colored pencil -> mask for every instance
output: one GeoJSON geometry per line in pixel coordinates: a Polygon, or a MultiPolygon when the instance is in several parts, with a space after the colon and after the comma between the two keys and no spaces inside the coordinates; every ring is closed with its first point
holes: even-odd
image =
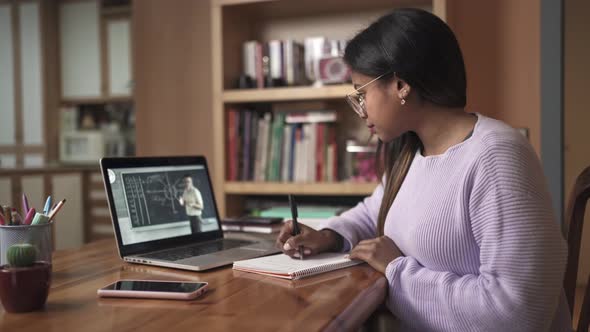
{"type": "Polygon", "coordinates": [[[34,216],[35,216],[36,212],[35,208],[30,208],[23,222],[24,225],[30,225],[32,221],[34,216]]]}
{"type": "Polygon", "coordinates": [[[46,200],[45,205],[43,210],[43,214],[48,214],[50,212],[51,204],[51,196],[48,196],[46,200]]]}
{"type": "Polygon", "coordinates": [[[27,215],[29,211],[30,207],[27,197],[25,193],[23,193],[22,196],[22,206],[23,212],[22,210],[23,215],[27,215]]]}
{"type": "Polygon", "coordinates": [[[56,206],[48,215],[49,219],[48,218],[48,222],[52,222],[51,221],[53,218],[62,207],[65,204],[66,200],[67,199],[63,199],[63,200],[59,202],[56,206]]]}

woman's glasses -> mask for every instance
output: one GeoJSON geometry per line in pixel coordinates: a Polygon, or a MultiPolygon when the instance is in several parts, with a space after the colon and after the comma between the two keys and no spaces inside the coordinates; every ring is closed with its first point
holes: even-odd
{"type": "Polygon", "coordinates": [[[374,82],[392,73],[391,71],[381,75],[372,80],[358,88],[353,92],[345,96],[348,103],[357,114],[360,118],[366,118],[367,116],[364,93],[360,91],[374,82]]]}

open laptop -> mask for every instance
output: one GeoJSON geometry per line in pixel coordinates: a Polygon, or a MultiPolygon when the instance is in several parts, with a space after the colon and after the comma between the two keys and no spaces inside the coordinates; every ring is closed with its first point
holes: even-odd
{"type": "Polygon", "coordinates": [[[279,252],[270,241],[251,241],[232,239],[224,239],[206,161],[201,155],[192,157],[104,158],[100,161],[101,169],[119,252],[122,259],[128,262],[199,271],[233,263],[238,260],[252,258],[279,252]]]}

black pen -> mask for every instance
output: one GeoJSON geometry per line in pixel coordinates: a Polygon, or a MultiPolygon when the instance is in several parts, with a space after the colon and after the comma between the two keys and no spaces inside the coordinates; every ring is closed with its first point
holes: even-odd
{"type": "MultiPolygon", "coordinates": [[[[300,230],[297,219],[298,217],[297,207],[293,196],[292,195],[288,195],[292,216],[292,231],[291,236],[295,236],[300,234],[300,230]]],[[[302,246],[299,246],[299,254],[301,261],[303,258],[303,250],[302,246]]]]}

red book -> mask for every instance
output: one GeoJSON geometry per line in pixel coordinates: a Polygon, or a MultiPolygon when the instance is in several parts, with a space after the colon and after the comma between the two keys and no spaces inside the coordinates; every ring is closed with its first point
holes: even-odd
{"type": "Polygon", "coordinates": [[[239,113],[235,110],[231,110],[227,113],[228,115],[228,149],[227,172],[226,176],[229,181],[233,181],[237,180],[237,153],[236,144],[237,146],[236,138],[236,134],[237,130],[236,125],[237,125],[236,120],[239,113]]]}
{"type": "Polygon", "coordinates": [[[332,162],[333,160],[332,169],[332,177],[333,181],[338,181],[338,160],[337,156],[338,154],[338,150],[336,136],[336,130],[334,127],[330,127],[330,144],[333,145],[332,153],[333,155],[332,162]]]}

